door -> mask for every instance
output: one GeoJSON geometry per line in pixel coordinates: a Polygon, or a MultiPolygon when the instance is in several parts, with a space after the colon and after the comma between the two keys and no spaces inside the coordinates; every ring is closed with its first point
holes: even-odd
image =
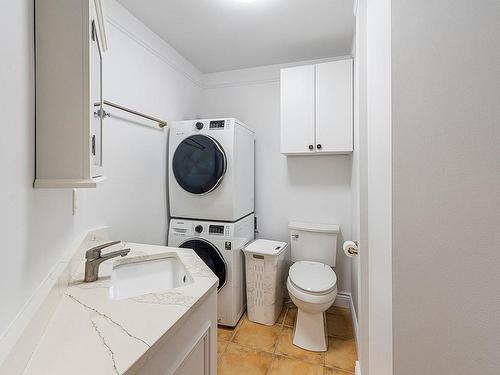
{"type": "Polygon", "coordinates": [[[315,69],[314,65],[302,66],[282,69],[280,74],[281,104],[281,153],[287,154],[296,153],[310,153],[314,152],[315,146],[315,133],[314,128],[315,114],[314,101],[315,69]]]}
{"type": "Polygon", "coordinates": [[[193,249],[195,252],[205,263],[219,279],[218,291],[225,285],[227,273],[227,267],[224,259],[220,251],[211,243],[203,239],[192,239],[183,243],[178,247],[183,248],[193,249]]]}
{"type": "Polygon", "coordinates": [[[92,8],[91,30],[90,47],[90,86],[91,104],[94,108],[91,108],[92,113],[91,120],[91,171],[92,177],[103,176],[102,143],[102,126],[104,116],[102,90],[102,50],[100,38],[96,23],[93,7],[92,8]]]}
{"type": "Polygon", "coordinates": [[[203,336],[199,340],[192,349],[188,355],[183,361],[179,367],[174,373],[174,375],[210,375],[210,339],[209,335],[210,331],[208,329],[203,336]]]}
{"type": "Polygon", "coordinates": [[[317,152],[339,153],[353,151],[353,61],[349,59],[316,64],[316,143],[315,147],[317,152]]]}
{"type": "Polygon", "coordinates": [[[224,151],[219,143],[211,137],[205,135],[197,134],[185,138],[176,148],[172,161],[172,172],[178,184],[186,191],[192,194],[206,194],[216,189],[222,181],[227,168],[227,159],[224,151]]]}

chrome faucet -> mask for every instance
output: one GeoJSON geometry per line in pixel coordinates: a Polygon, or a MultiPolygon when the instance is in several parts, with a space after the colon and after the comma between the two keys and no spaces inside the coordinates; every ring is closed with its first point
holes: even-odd
{"type": "Polygon", "coordinates": [[[99,267],[101,263],[107,260],[120,256],[122,257],[127,255],[130,251],[130,248],[117,250],[106,254],[101,256],[101,251],[105,248],[112,246],[121,242],[122,241],[113,241],[98,245],[86,251],[85,275],[84,280],[86,282],[92,282],[97,280],[98,278],[99,267]]]}

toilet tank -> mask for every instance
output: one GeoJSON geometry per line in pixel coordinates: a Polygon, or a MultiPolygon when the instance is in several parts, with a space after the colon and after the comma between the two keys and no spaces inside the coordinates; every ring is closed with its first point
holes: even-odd
{"type": "Polygon", "coordinates": [[[333,267],[336,263],[337,245],[337,238],[339,231],[339,226],[335,224],[325,224],[298,222],[290,222],[288,226],[290,234],[290,240],[291,258],[292,262],[303,261],[315,261],[327,264],[333,267]]]}

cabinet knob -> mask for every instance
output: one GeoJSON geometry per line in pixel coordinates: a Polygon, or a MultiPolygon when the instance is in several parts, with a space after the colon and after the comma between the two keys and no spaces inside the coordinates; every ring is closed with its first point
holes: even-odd
{"type": "Polygon", "coordinates": [[[317,146],[316,146],[319,151],[322,147],[322,145],[321,144],[317,144],[317,146]]]}
{"type": "Polygon", "coordinates": [[[308,146],[309,150],[313,150],[314,148],[315,147],[311,144],[308,146]]]}

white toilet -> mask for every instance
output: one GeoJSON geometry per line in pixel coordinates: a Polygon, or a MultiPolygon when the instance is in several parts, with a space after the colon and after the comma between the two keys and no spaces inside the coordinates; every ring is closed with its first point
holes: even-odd
{"type": "Polygon", "coordinates": [[[333,303],[337,294],[337,280],[336,275],[332,268],[336,264],[337,241],[339,230],[339,225],[306,223],[300,222],[289,222],[290,237],[291,259],[293,263],[289,270],[289,275],[287,281],[287,288],[293,303],[297,306],[298,311],[293,340],[293,344],[305,349],[313,351],[327,351],[327,341],[325,312],[333,303]]]}

